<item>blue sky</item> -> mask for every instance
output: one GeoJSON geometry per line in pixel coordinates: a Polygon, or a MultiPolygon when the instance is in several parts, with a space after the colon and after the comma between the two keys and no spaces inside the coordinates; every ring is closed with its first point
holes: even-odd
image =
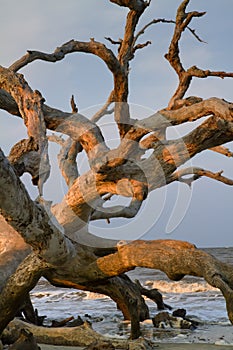
{"type": "MultiPolygon", "coordinates": [[[[113,220],[111,226],[93,223],[92,230],[108,237],[124,238],[127,234],[131,238],[145,237],[153,239],[158,238],[168,238],[188,240],[200,246],[233,246],[232,229],[233,224],[232,207],[233,189],[227,186],[209,179],[202,179],[194,183],[192,190],[182,184],[173,184],[150,195],[148,201],[134,220],[113,220]]],[[[10,0],[1,0],[1,43],[0,64],[7,67],[29,49],[51,52],[58,46],[71,39],[85,41],[92,37],[111,46],[103,37],[109,36],[116,40],[122,36],[125,17],[127,10],[119,7],[105,0],[69,0],[62,2],[51,0],[43,2],[36,0],[24,0],[17,2],[10,0]]],[[[72,54],[56,64],[36,61],[21,71],[33,89],[39,89],[49,105],[66,110],[70,110],[69,101],[71,94],[75,95],[80,112],[88,115],[106,100],[112,86],[112,77],[100,59],[86,54],[72,54]]],[[[138,113],[147,115],[166,106],[177,84],[176,76],[163,56],[167,51],[173,28],[171,24],[158,24],[148,29],[141,41],[152,40],[152,45],[137,52],[135,59],[131,64],[130,85],[130,102],[136,118],[138,113]]],[[[233,71],[232,54],[232,44],[233,27],[232,20],[233,2],[226,0],[192,0],[189,6],[190,10],[208,11],[204,17],[196,19],[191,25],[206,43],[200,43],[188,32],[184,34],[181,44],[181,56],[185,67],[196,65],[204,69],[233,71]]],[[[212,79],[194,80],[188,95],[196,95],[205,98],[215,96],[233,101],[233,79],[212,79]]],[[[1,123],[1,145],[6,155],[14,143],[27,135],[22,121],[1,111],[0,115],[1,123]]],[[[151,19],[160,17],[174,20],[176,8],[180,2],[176,0],[152,0],[151,5],[146,11],[139,24],[139,29],[151,19]]],[[[225,175],[233,178],[233,160],[208,151],[204,154],[196,156],[192,163],[215,171],[224,170],[225,175]]],[[[57,176],[56,159],[52,159],[53,166],[53,179],[46,184],[46,199],[58,200],[67,191],[61,178],[57,176]]],[[[53,155],[59,147],[52,146],[53,155]]],[[[30,191],[36,197],[36,189],[30,191]]],[[[105,124],[112,124],[105,118],[105,124]]],[[[23,179],[28,183],[27,174],[23,179]]]]}

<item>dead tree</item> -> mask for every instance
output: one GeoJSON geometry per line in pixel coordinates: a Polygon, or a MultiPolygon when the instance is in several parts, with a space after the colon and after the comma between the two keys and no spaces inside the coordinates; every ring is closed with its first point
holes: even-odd
{"type": "Polygon", "coordinates": [[[206,169],[191,167],[179,168],[198,153],[210,150],[232,157],[232,153],[222,145],[233,140],[233,103],[214,97],[205,100],[198,96],[189,96],[188,91],[193,78],[218,78],[233,77],[233,73],[200,69],[196,65],[185,69],[180,58],[179,43],[183,33],[187,29],[199,40],[194,30],[189,27],[193,18],[202,17],[205,12],[187,11],[189,0],[182,1],[174,21],[162,19],[155,20],[138,30],[138,21],[151,2],[140,0],[110,0],[116,5],[127,7],[128,11],[123,38],[116,42],[108,37],[109,42],[118,46],[118,54],[106,45],[93,39],[87,42],[72,40],[55,49],[52,53],[29,51],[8,68],[0,67],[0,108],[15,116],[22,118],[28,133],[28,138],[17,143],[12,149],[8,157],[0,152],[1,255],[0,296],[0,334],[14,317],[30,291],[42,275],[53,285],[99,292],[111,296],[126,317],[132,320],[132,339],[140,335],[139,321],[148,317],[148,309],[141,295],[142,289],[125,277],[124,273],[138,266],[164,271],[170,279],[177,281],[188,275],[203,277],[209,284],[220,289],[225,299],[229,318],[233,324],[233,267],[223,263],[188,242],[169,240],[118,242],[96,238],[88,232],[88,224],[92,220],[120,217],[131,218],[135,217],[148,193],[177,180],[189,185],[198,178],[205,176],[232,186],[233,180],[224,177],[221,171],[214,173],[206,169]],[[37,60],[56,62],[75,52],[99,56],[113,76],[113,86],[105,105],[90,120],[79,113],[73,98],[71,102],[72,112],[65,112],[47,105],[41,92],[32,90],[19,70],[37,60]],[[168,51],[165,57],[178,77],[177,89],[164,108],[141,120],[132,120],[128,103],[130,62],[137,51],[150,43],[140,44],[139,40],[148,26],[161,22],[167,22],[174,26],[174,31],[168,51]],[[69,188],[61,203],[52,206],[43,199],[43,185],[50,174],[48,142],[56,140],[61,146],[59,161],[60,169],[69,188]],[[120,144],[111,150],[107,145],[100,128],[96,123],[102,116],[114,113],[115,122],[118,127],[120,144]],[[197,120],[206,117],[202,123],[183,137],[175,140],[167,140],[166,128],[197,120]],[[38,186],[39,198],[34,202],[19,178],[26,172],[30,172],[34,186],[38,186]],[[105,200],[113,195],[132,198],[128,206],[104,207],[105,200]],[[80,176],[78,169],[76,155],[84,151],[89,159],[90,170],[80,176]],[[54,130],[69,137],[64,140],[56,135],[48,137],[47,130],[54,130]],[[152,152],[147,159],[142,157],[149,148],[152,152]]]}

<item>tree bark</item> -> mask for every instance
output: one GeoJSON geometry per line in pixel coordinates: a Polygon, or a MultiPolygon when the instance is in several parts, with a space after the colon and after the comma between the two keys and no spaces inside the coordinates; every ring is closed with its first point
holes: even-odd
{"type": "Polygon", "coordinates": [[[82,326],[74,327],[63,327],[61,328],[57,327],[53,328],[41,327],[26,323],[22,321],[16,319],[10,323],[6,329],[3,334],[3,339],[5,342],[14,341],[17,339],[20,333],[21,329],[27,329],[32,332],[38,343],[50,344],[54,345],[79,346],[86,346],[90,344],[96,340],[104,339],[104,337],[92,330],[90,326],[86,324],[82,326]]]}
{"type": "MultiPolygon", "coordinates": [[[[233,141],[233,103],[214,97],[204,100],[198,96],[189,96],[185,98],[193,78],[221,77],[233,77],[233,72],[203,70],[195,66],[185,69],[181,61],[179,44],[184,31],[188,29],[198,39],[197,33],[189,27],[191,19],[204,16],[204,12],[185,12],[190,0],[183,0],[178,8],[175,21],[154,20],[136,32],[140,18],[150,2],[139,0],[111,0],[114,4],[128,8],[123,38],[117,41],[107,38],[113,44],[118,45],[118,55],[102,43],[95,41],[93,37],[87,42],[72,40],[55,49],[52,53],[29,51],[8,68],[0,67],[0,108],[23,119],[29,138],[19,142],[12,148],[8,160],[0,149],[0,221],[2,225],[0,229],[0,310],[0,334],[12,319],[39,278],[43,276],[54,285],[94,291],[108,295],[115,301],[126,319],[131,319],[131,339],[140,336],[140,321],[150,316],[142,294],[150,295],[160,307],[165,307],[157,291],[149,292],[139,284],[133,283],[124,273],[138,266],[161,270],[172,280],[180,280],[186,275],[203,277],[209,284],[220,289],[225,299],[229,318],[233,324],[233,267],[223,263],[189,243],[171,240],[120,242],[98,239],[89,232],[88,227],[90,220],[107,219],[119,217],[132,218],[138,213],[149,192],[176,181],[184,182],[189,185],[198,178],[206,176],[231,186],[233,181],[222,175],[222,171],[216,172],[196,167],[179,168],[198,153],[208,150],[216,151],[231,158],[233,153],[224,147],[224,143],[233,141]],[[106,103],[90,120],[80,113],[72,98],[72,112],[68,113],[46,105],[42,95],[38,90],[33,91],[19,70],[32,62],[39,60],[55,62],[74,52],[94,55],[103,61],[113,77],[113,86],[106,103]],[[152,23],[174,23],[175,27],[166,58],[178,77],[178,86],[166,107],[142,120],[132,119],[129,103],[129,85],[130,63],[138,49],[146,46],[150,43],[137,44],[137,40],[152,23]],[[61,202],[53,206],[43,198],[43,185],[50,173],[47,130],[53,130],[68,136],[68,140],[62,140],[56,136],[49,138],[59,142],[62,148],[59,160],[60,169],[69,187],[61,202]],[[112,150],[108,146],[100,126],[95,123],[104,115],[112,112],[108,109],[112,102],[115,122],[119,132],[119,145],[112,150]],[[181,138],[169,141],[166,137],[166,128],[198,120],[203,117],[204,121],[192,131],[181,138]],[[31,173],[33,185],[38,185],[39,197],[35,201],[31,199],[20,178],[25,172],[31,173]],[[114,195],[131,198],[129,206],[105,206],[105,202],[114,195]],[[80,175],[77,166],[77,154],[85,151],[90,167],[86,173],[80,175]],[[149,158],[142,158],[147,150],[152,150],[149,158]]],[[[93,333],[86,329],[84,334],[93,341],[93,333]]],[[[68,338],[71,331],[67,331],[64,341],[68,338]]],[[[56,332],[55,341],[60,341],[56,332]]]]}

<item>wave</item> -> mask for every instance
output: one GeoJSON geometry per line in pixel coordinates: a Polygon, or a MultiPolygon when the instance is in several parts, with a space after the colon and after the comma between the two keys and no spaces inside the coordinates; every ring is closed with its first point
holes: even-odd
{"type": "MultiPolygon", "coordinates": [[[[150,289],[155,288],[159,290],[163,294],[170,294],[199,293],[212,292],[212,291],[220,293],[218,289],[211,286],[205,281],[191,282],[185,281],[181,281],[177,282],[161,280],[153,281],[148,280],[143,284],[150,289]]],[[[51,288],[50,291],[47,287],[46,290],[35,291],[35,290],[31,293],[32,299],[47,299],[47,303],[48,302],[63,300],[95,300],[104,299],[109,300],[110,298],[105,295],[86,291],[55,289],[51,288]]]]}
{"type": "Polygon", "coordinates": [[[74,291],[70,291],[66,290],[65,292],[60,289],[56,289],[58,290],[53,291],[55,290],[48,291],[50,290],[35,292],[31,292],[31,297],[34,299],[39,299],[46,298],[47,300],[54,301],[52,302],[66,299],[79,300],[89,300],[102,299],[107,298],[105,299],[110,299],[110,298],[102,294],[93,293],[93,292],[74,291]]]}
{"type": "Polygon", "coordinates": [[[191,282],[181,281],[177,282],[169,281],[160,280],[156,281],[147,281],[143,284],[148,287],[151,288],[155,288],[159,290],[160,292],[165,293],[196,293],[201,292],[218,291],[218,289],[213,287],[210,285],[205,281],[191,282]]]}

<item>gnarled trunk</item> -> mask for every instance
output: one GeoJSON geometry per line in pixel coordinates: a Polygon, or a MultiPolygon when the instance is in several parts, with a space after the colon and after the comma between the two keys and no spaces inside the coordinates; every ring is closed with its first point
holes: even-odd
{"type": "Polygon", "coordinates": [[[161,270],[172,280],[180,280],[186,275],[203,277],[209,284],[220,289],[225,299],[229,318],[233,324],[233,267],[223,263],[189,243],[174,240],[132,241],[120,242],[98,238],[89,232],[90,220],[109,219],[118,217],[135,218],[149,192],[176,181],[190,185],[197,179],[204,176],[233,186],[233,180],[226,178],[221,172],[213,172],[197,167],[179,168],[198,153],[210,150],[232,158],[233,153],[224,147],[225,143],[233,141],[233,104],[223,99],[212,97],[205,100],[198,96],[189,96],[185,98],[193,78],[222,77],[233,77],[231,72],[203,70],[195,66],[185,69],[181,62],[179,44],[183,32],[187,29],[199,40],[198,36],[189,26],[191,19],[204,16],[204,12],[185,12],[190,0],[183,0],[178,9],[175,21],[160,19],[151,22],[136,32],[140,17],[151,3],[146,1],[110,0],[117,5],[127,7],[128,11],[123,38],[116,42],[108,37],[110,43],[118,45],[118,55],[105,45],[92,39],[86,42],[71,40],[59,47],[52,53],[29,51],[8,68],[0,67],[0,108],[22,119],[29,137],[18,142],[12,147],[8,159],[0,149],[0,268],[0,334],[13,318],[40,277],[44,276],[52,285],[95,291],[110,296],[122,311],[125,318],[131,319],[131,339],[140,336],[140,321],[150,316],[142,294],[150,295],[160,307],[164,307],[161,295],[147,292],[140,284],[132,282],[124,273],[138,266],[161,270]],[[106,103],[90,120],[80,114],[72,96],[70,113],[48,106],[40,92],[32,90],[23,75],[17,73],[20,69],[37,60],[56,62],[75,51],[94,55],[103,61],[113,77],[113,86],[106,103]],[[144,119],[132,119],[129,103],[129,84],[130,62],[137,51],[150,43],[139,44],[138,40],[150,25],[161,22],[172,23],[176,26],[165,58],[178,76],[178,86],[166,107],[144,119]],[[48,145],[50,141],[59,143],[61,150],[58,158],[59,168],[69,188],[61,201],[54,206],[43,198],[45,182],[50,175],[48,145]],[[113,114],[119,135],[119,145],[111,150],[97,121],[107,114],[113,114]],[[198,126],[184,136],[173,140],[166,139],[166,131],[170,127],[195,121],[205,117],[198,126]],[[28,171],[32,178],[32,183],[38,187],[39,197],[33,201],[19,177],[28,171]],[[131,198],[129,205],[105,206],[106,201],[110,200],[113,195],[131,198]],[[84,151],[89,163],[89,169],[81,175],[78,170],[78,155],[84,151]],[[47,136],[48,129],[65,135],[64,139],[56,134],[47,136]],[[152,152],[149,157],[143,157],[148,149],[152,152]]]}

